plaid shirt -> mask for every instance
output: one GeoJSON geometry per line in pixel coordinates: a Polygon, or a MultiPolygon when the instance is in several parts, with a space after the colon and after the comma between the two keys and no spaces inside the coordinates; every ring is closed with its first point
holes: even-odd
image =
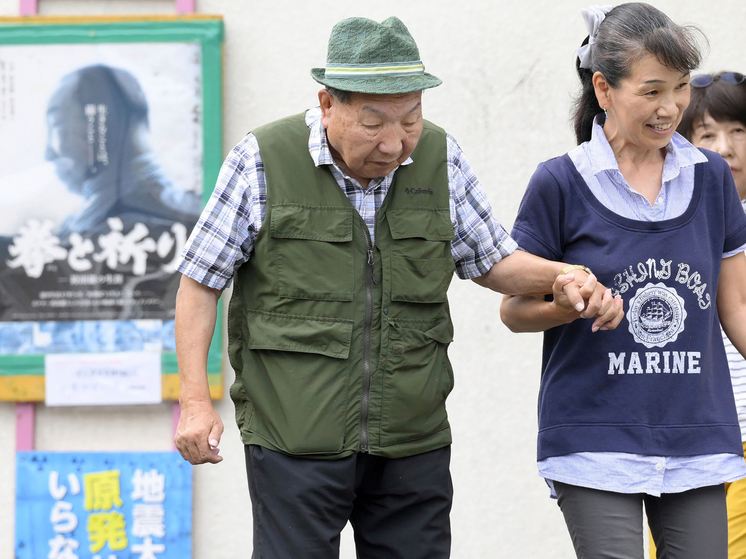
{"type": "MultiPolygon", "coordinates": [[[[258,144],[253,134],[248,134],[229,154],[222,167],[214,190],[184,249],[177,270],[197,281],[217,289],[225,289],[237,269],[248,260],[253,250],[255,239],[266,215],[267,183],[258,144]]],[[[496,263],[513,252],[518,247],[502,226],[495,220],[483,190],[456,141],[447,134],[447,156],[450,198],[450,214],[455,234],[452,244],[452,253],[459,278],[469,279],[483,275],[496,263]]],[[[396,169],[386,176],[371,180],[366,189],[343,172],[333,160],[321,119],[319,107],[307,111],[305,119],[310,131],[309,152],[316,166],[327,166],[337,182],[365,222],[373,238],[376,215],[392,183],[396,169]]],[[[413,159],[409,158],[402,165],[411,164],[413,159]]]]}

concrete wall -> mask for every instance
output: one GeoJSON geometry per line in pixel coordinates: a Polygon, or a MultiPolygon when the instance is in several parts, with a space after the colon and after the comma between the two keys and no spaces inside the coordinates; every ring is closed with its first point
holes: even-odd
{"type": "MultiPolygon", "coordinates": [[[[225,60],[224,153],[255,126],[314,105],[319,87],[309,76],[309,68],[324,65],[328,34],[335,21],[357,14],[379,20],[395,14],[407,24],[416,39],[428,71],[443,79],[443,86],[425,93],[424,114],[455,135],[487,190],[497,216],[509,230],[527,181],[539,162],[574,147],[569,118],[571,97],[575,92],[574,52],[586,34],[580,13],[588,0],[461,0],[379,0],[375,2],[316,0],[197,0],[198,12],[223,15],[226,29],[225,60]]],[[[573,554],[560,512],[535,470],[536,406],[540,357],[540,335],[512,335],[498,320],[500,297],[469,282],[455,281],[450,292],[457,336],[451,351],[457,382],[448,407],[454,434],[452,469],[456,493],[453,511],[453,556],[459,558],[571,558],[573,554]]],[[[217,403],[227,427],[221,447],[225,459],[220,465],[196,467],[194,474],[194,558],[201,559],[249,558],[251,546],[250,505],[246,488],[242,449],[233,420],[233,406],[228,400],[217,403]]],[[[37,448],[41,450],[170,450],[171,407],[161,406],[97,409],[38,409],[37,448]]],[[[654,4],[678,22],[698,23],[712,43],[703,70],[728,69],[746,71],[746,37],[743,33],[746,5],[742,0],[654,0],[654,4]]],[[[13,551],[14,463],[14,405],[0,404],[0,513],[0,559],[11,559],[13,551]]],[[[40,14],[174,13],[173,1],[40,0],[40,14]]],[[[0,15],[17,15],[18,0],[0,0],[0,15]]],[[[347,559],[355,557],[351,536],[345,531],[342,556],[347,559]]],[[[228,366],[226,383],[233,380],[228,366]]]]}

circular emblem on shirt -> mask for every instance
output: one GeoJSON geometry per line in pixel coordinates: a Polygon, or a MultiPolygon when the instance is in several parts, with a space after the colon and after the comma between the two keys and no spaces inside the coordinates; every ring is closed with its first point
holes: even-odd
{"type": "Polygon", "coordinates": [[[627,316],[629,324],[629,330],[633,335],[635,342],[640,343],[649,348],[665,346],[667,343],[675,341],[680,333],[684,331],[684,323],[687,316],[683,301],[674,288],[668,287],[661,283],[655,284],[649,283],[638,290],[634,297],[630,298],[627,316]]]}

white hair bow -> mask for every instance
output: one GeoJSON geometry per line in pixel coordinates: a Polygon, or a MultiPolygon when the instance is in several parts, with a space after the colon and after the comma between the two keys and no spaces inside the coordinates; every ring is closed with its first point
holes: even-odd
{"type": "Polygon", "coordinates": [[[605,18],[606,14],[611,11],[613,7],[608,5],[602,6],[592,6],[582,10],[582,15],[589,35],[589,39],[587,44],[580,47],[577,51],[577,55],[580,60],[579,67],[587,69],[591,69],[592,59],[592,51],[591,47],[595,41],[596,34],[601,23],[605,18]]]}

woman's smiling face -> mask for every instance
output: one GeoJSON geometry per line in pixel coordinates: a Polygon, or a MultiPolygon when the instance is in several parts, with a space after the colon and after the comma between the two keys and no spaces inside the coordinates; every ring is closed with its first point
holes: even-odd
{"type": "Polygon", "coordinates": [[[689,74],[671,69],[660,63],[654,55],[647,54],[634,64],[630,75],[621,81],[618,88],[607,88],[605,92],[606,98],[599,99],[601,106],[607,108],[609,117],[605,125],[606,136],[614,135],[617,139],[642,149],[662,149],[669,143],[690,101],[689,74]]]}

